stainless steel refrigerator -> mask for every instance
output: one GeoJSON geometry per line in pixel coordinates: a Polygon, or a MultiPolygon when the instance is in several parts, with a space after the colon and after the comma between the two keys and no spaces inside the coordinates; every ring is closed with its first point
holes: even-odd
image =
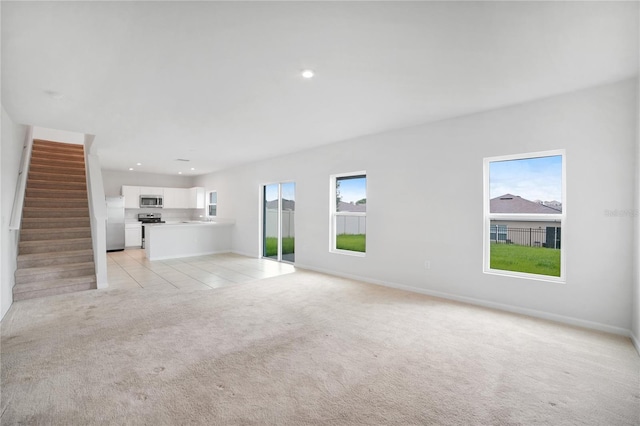
{"type": "Polygon", "coordinates": [[[125,230],[124,207],[124,197],[120,196],[121,197],[107,197],[106,200],[107,213],[106,230],[106,247],[107,251],[115,251],[124,250],[125,246],[125,230]]]}

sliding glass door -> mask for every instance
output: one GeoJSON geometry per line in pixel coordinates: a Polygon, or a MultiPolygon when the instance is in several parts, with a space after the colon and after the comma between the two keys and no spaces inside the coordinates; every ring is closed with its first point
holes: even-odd
{"type": "Polygon", "coordinates": [[[272,184],[263,186],[263,257],[275,260],[294,263],[295,259],[295,183],[291,182],[272,184]]]}

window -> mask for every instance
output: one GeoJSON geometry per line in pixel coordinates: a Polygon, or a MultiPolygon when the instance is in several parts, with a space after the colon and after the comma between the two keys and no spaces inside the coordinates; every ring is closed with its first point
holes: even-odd
{"type": "Polygon", "coordinates": [[[212,191],[207,193],[207,216],[213,217],[217,216],[217,193],[216,191],[212,191]]]}
{"type": "Polygon", "coordinates": [[[501,241],[506,241],[507,232],[507,228],[506,225],[491,225],[490,228],[491,230],[490,239],[492,242],[501,241]]]}
{"type": "Polygon", "coordinates": [[[335,252],[364,256],[366,249],[366,206],[367,202],[366,189],[366,172],[351,173],[331,176],[331,242],[330,251],[335,252]]]}
{"type": "Polygon", "coordinates": [[[564,246],[562,236],[566,213],[565,192],[565,150],[543,152],[500,157],[484,158],[484,186],[485,190],[484,203],[484,272],[562,282],[564,281],[564,246]]]}

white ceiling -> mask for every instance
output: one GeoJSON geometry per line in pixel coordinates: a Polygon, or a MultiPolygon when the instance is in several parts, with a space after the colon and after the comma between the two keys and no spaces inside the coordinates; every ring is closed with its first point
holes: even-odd
{"type": "Polygon", "coordinates": [[[103,168],[174,174],[201,174],[367,134],[497,108],[627,78],[638,74],[638,2],[171,2],[2,2],[2,105],[16,122],[95,135],[103,168]],[[299,72],[308,67],[317,73],[313,80],[303,80],[299,72]]]}

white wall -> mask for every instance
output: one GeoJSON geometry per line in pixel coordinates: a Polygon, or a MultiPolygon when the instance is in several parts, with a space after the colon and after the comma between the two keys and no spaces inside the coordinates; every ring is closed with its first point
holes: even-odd
{"type": "Polygon", "coordinates": [[[97,285],[98,290],[99,289],[108,287],[106,250],[106,223],[107,215],[101,169],[95,143],[95,136],[87,134],[84,137],[84,147],[86,168],[87,184],[91,224],[92,242],[97,285]]]}
{"type": "Polygon", "coordinates": [[[12,303],[12,289],[15,281],[14,276],[16,265],[18,231],[9,231],[9,226],[22,154],[22,150],[28,127],[14,123],[2,107],[1,116],[1,147],[0,154],[1,162],[0,185],[1,189],[0,204],[1,221],[0,238],[1,247],[0,262],[0,318],[4,317],[12,303]]]}
{"type": "Polygon", "coordinates": [[[85,134],[83,133],[73,132],[55,129],[46,128],[42,127],[34,126],[33,131],[33,139],[39,139],[51,141],[56,142],[68,143],[73,144],[84,144],[85,140],[85,134]]]}
{"type": "Polygon", "coordinates": [[[260,185],[269,182],[296,181],[296,263],[301,266],[502,308],[620,333],[629,332],[632,316],[633,246],[632,217],[607,217],[605,210],[629,210],[634,208],[636,105],[637,80],[633,79],[614,84],[484,113],[365,137],[196,178],[195,185],[218,189],[218,216],[236,219],[233,241],[233,251],[258,257],[259,237],[260,185]],[[482,272],[483,157],[550,150],[566,148],[567,175],[566,220],[563,242],[567,250],[567,283],[563,284],[486,274],[482,272]],[[365,258],[329,253],[329,175],[367,170],[367,253],[365,258]],[[423,267],[428,259],[432,269],[423,267]]]}

